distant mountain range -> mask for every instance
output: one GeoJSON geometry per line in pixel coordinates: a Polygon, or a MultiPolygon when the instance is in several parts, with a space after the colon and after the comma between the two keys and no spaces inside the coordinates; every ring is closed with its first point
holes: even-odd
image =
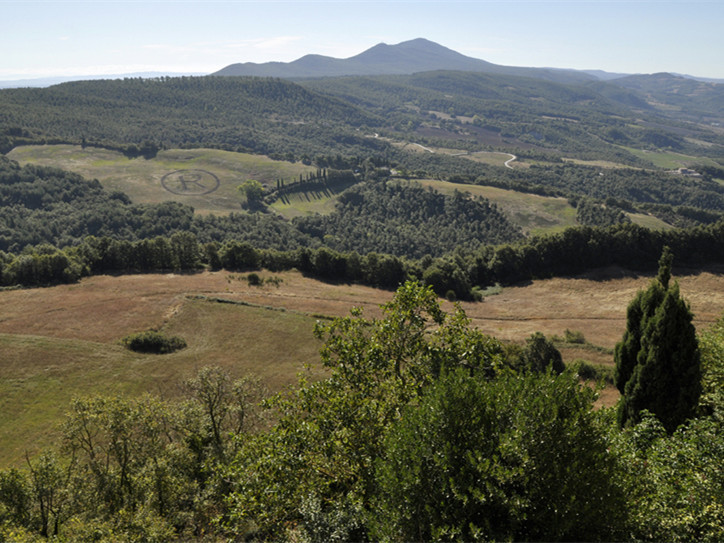
{"type": "MultiPolygon", "coordinates": [[[[499,65],[464,55],[434,42],[421,38],[392,45],[381,43],[353,57],[342,59],[319,55],[306,55],[292,62],[240,63],[230,65],[212,74],[223,76],[256,76],[295,79],[348,76],[383,75],[402,75],[428,71],[445,70],[475,72],[530,77],[562,83],[580,83],[590,81],[608,81],[625,77],[630,74],[614,73],[597,70],[581,70],[549,68],[514,67],[499,65]]],[[[707,79],[684,75],[684,78],[714,83],[724,83],[724,80],[707,79]]]]}
{"type": "Polygon", "coordinates": [[[306,55],[292,62],[244,63],[232,64],[213,74],[223,76],[257,76],[293,79],[347,76],[385,75],[400,75],[439,70],[446,70],[535,77],[552,81],[573,83],[599,79],[595,75],[580,71],[549,68],[527,68],[503,66],[467,56],[423,38],[419,38],[394,45],[381,43],[355,56],[345,59],[340,59],[319,55],[306,55]]]}
{"type": "MultiPolygon", "coordinates": [[[[445,70],[528,77],[566,84],[619,80],[628,77],[641,77],[645,76],[606,72],[601,70],[584,70],[503,66],[467,56],[424,38],[419,38],[392,45],[380,43],[355,56],[344,59],[312,54],[306,55],[292,62],[240,63],[232,64],[209,75],[222,76],[255,76],[297,80],[345,76],[404,75],[422,72],[445,70]]],[[[203,76],[208,74],[195,73],[145,72],[143,73],[113,74],[92,76],[66,76],[8,81],[0,81],[0,88],[45,87],[69,81],[103,79],[174,77],[185,75],[203,76]]],[[[674,77],[708,83],[724,84],[724,79],[713,79],[680,74],[670,74],[674,77]]]]}

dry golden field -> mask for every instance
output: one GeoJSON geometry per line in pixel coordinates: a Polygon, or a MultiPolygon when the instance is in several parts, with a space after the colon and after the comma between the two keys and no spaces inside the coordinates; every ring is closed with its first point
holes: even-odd
{"type": "MultiPolygon", "coordinates": [[[[346,315],[353,306],[362,306],[367,316],[380,316],[379,305],[389,300],[394,293],[357,285],[322,283],[293,272],[258,274],[263,278],[276,277],[282,280],[279,286],[250,287],[242,274],[205,272],[194,274],[156,274],[89,277],[74,285],[0,292],[0,444],[0,466],[20,462],[26,449],[34,451],[58,440],[61,419],[72,397],[96,394],[140,394],[146,391],[171,398],[178,393],[180,382],[205,365],[220,365],[236,376],[253,372],[273,391],[294,384],[307,363],[317,362],[320,345],[311,332],[319,317],[346,315]],[[126,335],[151,328],[186,338],[189,348],[169,355],[147,355],[129,352],[118,343],[126,335]],[[218,298],[238,303],[218,303],[218,298]]],[[[626,306],[636,292],[647,285],[651,277],[629,275],[615,268],[582,277],[541,280],[523,286],[509,287],[479,303],[461,304],[475,326],[501,340],[522,342],[535,331],[561,336],[566,329],[583,333],[589,343],[602,348],[561,346],[566,362],[581,358],[595,363],[612,364],[611,350],[624,332],[626,306]]],[[[724,269],[677,277],[684,297],[690,301],[698,330],[707,326],[724,313],[724,269]]],[[[616,393],[604,392],[604,403],[615,403],[616,393]]],[[[443,308],[450,312],[453,304],[443,300],[443,308]]]]}

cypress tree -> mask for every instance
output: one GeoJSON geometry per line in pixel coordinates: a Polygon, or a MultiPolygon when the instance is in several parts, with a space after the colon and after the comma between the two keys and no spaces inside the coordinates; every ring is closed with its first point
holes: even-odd
{"type": "Polygon", "coordinates": [[[619,405],[619,422],[621,426],[638,423],[642,410],[648,410],[657,416],[669,434],[694,414],[701,391],[700,353],[689,305],[681,298],[678,283],[670,284],[673,256],[666,246],[659,262],[659,273],[646,291],[639,292],[629,306],[627,312],[627,328],[622,340],[615,348],[615,383],[622,395],[622,399],[619,405]]]}

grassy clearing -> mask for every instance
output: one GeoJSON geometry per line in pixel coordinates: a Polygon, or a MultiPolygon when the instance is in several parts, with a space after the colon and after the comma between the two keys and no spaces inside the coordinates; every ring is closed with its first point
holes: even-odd
{"type": "Polygon", "coordinates": [[[98,393],[117,394],[136,394],[154,389],[154,380],[148,378],[154,374],[154,360],[143,361],[122,347],[79,340],[0,334],[0,349],[4,357],[0,368],[0,429],[0,466],[21,464],[26,449],[32,454],[45,447],[58,442],[60,435],[59,426],[72,398],[98,393]]]}
{"type": "Polygon", "coordinates": [[[671,152],[642,150],[628,147],[622,147],[639,158],[652,162],[656,167],[673,170],[684,167],[693,168],[699,165],[717,166],[718,164],[710,158],[686,155],[679,153],[671,152]]]}
{"type": "Polygon", "coordinates": [[[143,158],[129,159],[118,152],[100,149],[68,145],[18,146],[7,155],[22,164],[31,163],[58,167],[78,173],[89,179],[97,178],[106,189],[124,192],[136,203],[157,203],[165,201],[175,201],[191,205],[200,213],[227,213],[240,210],[241,199],[236,189],[246,179],[255,179],[270,187],[276,186],[276,180],[280,178],[291,181],[308,172],[316,172],[315,168],[297,163],[275,161],[263,156],[208,149],[175,149],[160,151],[155,158],[147,160],[143,158]],[[219,179],[219,188],[208,194],[199,195],[187,194],[175,194],[163,188],[161,181],[165,174],[184,169],[204,170],[213,174],[219,179]]]}
{"type": "Polygon", "coordinates": [[[322,189],[312,190],[299,190],[285,194],[270,206],[274,210],[287,219],[291,219],[295,217],[313,214],[327,215],[334,211],[338,195],[353,184],[337,184],[327,186],[322,189]]]}
{"type": "MultiPolygon", "coordinates": [[[[534,281],[528,285],[506,287],[498,295],[485,298],[483,303],[462,305],[476,326],[485,332],[504,340],[521,341],[538,330],[548,336],[565,336],[565,330],[579,331],[589,344],[597,346],[595,351],[588,346],[574,343],[561,345],[566,361],[581,358],[597,363],[613,364],[610,351],[621,338],[625,328],[625,315],[628,304],[638,291],[647,287],[652,277],[632,275],[618,268],[610,268],[574,278],[557,278],[534,281]]],[[[724,277],[722,268],[690,275],[674,269],[683,296],[691,305],[696,329],[702,329],[717,320],[724,311],[724,277]]]]}
{"type": "Polygon", "coordinates": [[[636,224],[652,230],[670,230],[674,228],[673,226],[654,216],[641,213],[625,213],[630,218],[632,222],[636,224]]]}
{"type": "Polygon", "coordinates": [[[527,233],[533,235],[556,232],[577,224],[576,217],[576,211],[565,198],[556,198],[524,193],[492,187],[472,185],[463,185],[434,180],[419,180],[423,186],[430,187],[444,194],[451,194],[456,190],[469,193],[475,196],[481,196],[494,202],[503,212],[507,214],[511,221],[520,226],[527,233]]]}
{"type": "Polygon", "coordinates": [[[598,167],[606,169],[639,169],[623,164],[609,161],[601,160],[585,160],[569,158],[563,158],[563,162],[568,162],[579,165],[587,166],[598,167]]]}
{"type": "Polygon", "coordinates": [[[335,208],[336,194],[328,191],[310,191],[288,194],[284,199],[280,199],[270,206],[274,210],[287,219],[291,219],[295,217],[313,214],[327,215],[333,212],[335,208]]]}
{"type": "Polygon", "coordinates": [[[249,373],[259,376],[270,389],[279,390],[294,383],[306,364],[318,360],[319,342],[313,336],[314,317],[292,310],[283,311],[248,305],[225,304],[187,296],[187,287],[194,293],[239,299],[239,291],[249,291],[252,305],[255,295],[271,295],[275,287],[250,289],[245,283],[223,281],[225,274],[201,274],[185,277],[166,275],[91,278],[80,285],[2,292],[3,318],[0,324],[0,413],[0,466],[21,463],[26,447],[34,451],[59,441],[59,424],[73,397],[101,394],[137,395],[147,392],[173,397],[178,394],[180,382],[205,365],[220,365],[235,375],[249,373]],[[167,355],[139,354],[125,349],[119,341],[127,332],[157,327],[165,334],[183,337],[189,345],[186,349],[167,355]],[[118,291],[111,286],[116,281],[120,290],[127,290],[126,305],[116,304],[118,291]],[[28,319],[37,323],[33,335],[27,335],[23,328],[28,319]]]}
{"type": "Polygon", "coordinates": [[[249,373],[259,376],[270,389],[279,390],[295,382],[304,365],[317,359],[319,344],[311,332],[316,319],[303,315],[248,306],[225,304],[204,300],[189,300],[182,305],[164,327],[164,332],[182,337],[188,342],[188,348],[171,354],[161,355],[133,353],[119,344],[33,336],[0,335],[3,357],[0,387],[0,404],[3,414],[0,424],[0,465],[17,464],[22,460],[25,448],[31,446],[34,450],[57,441],[59,434],[58,424],[73,397],[101,394],[137,395],[148,392],[171,398],[177,395],[180,383],[205,365],[220,365],[236,375],[249,373]]]}

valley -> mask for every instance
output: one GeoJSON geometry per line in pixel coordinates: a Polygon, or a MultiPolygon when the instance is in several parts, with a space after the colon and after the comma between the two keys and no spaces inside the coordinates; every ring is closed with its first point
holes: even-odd
{"type": "Polygon", "coordinates": [[[719,541],[724,529],[722,468],[724,395],[724,84],[674,74],[624,75],[600,71],[507,67],[468,57],[422,38],[390,46],[383,43],[346,60],[311,54],[292,62],[236,63],[208,76],[79,80],[43,88],[0,88],[0,541],[118,542],[530,540],[719,541]]]}

